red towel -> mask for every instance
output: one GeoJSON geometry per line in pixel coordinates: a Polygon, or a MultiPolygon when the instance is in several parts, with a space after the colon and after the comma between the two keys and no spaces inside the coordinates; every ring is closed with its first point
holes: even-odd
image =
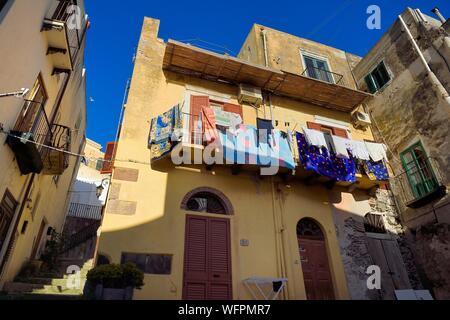
{"type": "Polygon", "coordinates": [[[205,141],[210,142],[208,143],[214,142],[217,138],[218,136],[216,130],[216,121],[214,111],[212,108],[208,107],[202,107],[202,118],[203,130],[205,137],[205,141]]]}

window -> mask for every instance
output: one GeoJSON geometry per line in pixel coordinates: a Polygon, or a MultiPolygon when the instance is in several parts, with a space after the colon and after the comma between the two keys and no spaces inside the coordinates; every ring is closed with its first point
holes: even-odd
{"type": "Polygon", "coordinates": [[[417,199],[421,198],[437,190],[439,186],[427,156],[421,143],[418,142],[401,153],[401,158],[404,170],[405,170],[413,195],[417,199]]]}
{"type": "Polygon", "coordinates": [[[309,129],[311,129],[321,131],[327,134],[333,135],[345,138],[348,138],[348,134],[346,129],[338,128],[330,126],[320,124],[311,122],[307,122],[307,125],[309,129]]]}
{"type": "Polygon", "coordinates": [[[389,74],[383,61],[374,69],[374,70],[365,77],[365,80],[370,93],[374,93],[378,91],[386,85],[390,80],[391,79],[389,74]]]}
{"type": "Polygon", "coordinates": [[[334,83],[334,80],[330,71],[328,63],[325,59],[321,59],[316,57],[314,57],[307,55],[303,55],[304,64],[306,68],[306,72],[309,77],[331,83],[334,83]]]}
{"type": "Polygon", "coordinates": [[[17,205],[16,201],[12,194],[7,189],[0,204],[0,250],[1,250],[6,240],[7,236],[17,205]]]}
{"type": "Polygon", "coordinates": [[[172,259],[172,255],[162,254],[142,254],[126,253],[122,253],[122,257],[121,262],[123,264],[129,262],[135,263],[139,269],[145,273],[150,274],[156,274],[169,275],[171,272],[172,259]]]}
{"type": "Polygon", "coordinates": [[[365,232],[372,233],[378,233],[382,234],[386,233],[386,232],[382,216],[381,215],[369,213],[365,215],[364,220],[364,224],[365,232]]]}

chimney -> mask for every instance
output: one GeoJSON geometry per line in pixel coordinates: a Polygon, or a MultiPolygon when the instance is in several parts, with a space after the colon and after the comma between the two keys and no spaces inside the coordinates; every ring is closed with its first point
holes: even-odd
{"type": "Polygon", "coordinates": [[[447,21],[446,20],[442,14],[441,13],[439,9],[439,8],[436,7],[432,9],[431,12],[433,12],[443,24],[447,21]]]}

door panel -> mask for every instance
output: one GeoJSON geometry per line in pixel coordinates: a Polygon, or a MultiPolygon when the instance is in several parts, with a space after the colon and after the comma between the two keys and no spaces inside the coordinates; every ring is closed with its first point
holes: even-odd
{"type": "Polygon", "coordinates": [[[400,250],[396,241],[387,239],[377,239],[369,237],[367,239],[369,252],[372,257],[374,264],[380,267],[381,271],[381,292],[383,300],[391,300],[395,299],[395,290],[411,289],[411,286],[401,254],[400,250]]]}
{"type": "Polygon", "coordinates": [[[187,216],[186,221],[184,276],[183,299],[203,300],[207,299],[220,300],[230,300],[232,296],[231,267],[230,232],[230,221],[227,219],[213,218],[197,216],[187,216]]]}
{"type": "Polygon", "coordinates": [[[334,299],[334,293],[326,248],[324,240],[316,240],[299,238],[298,241],[300,250],[299,251],[300,255],[305,287],[307,298],[309,300],[327,300],[334,299]]]}

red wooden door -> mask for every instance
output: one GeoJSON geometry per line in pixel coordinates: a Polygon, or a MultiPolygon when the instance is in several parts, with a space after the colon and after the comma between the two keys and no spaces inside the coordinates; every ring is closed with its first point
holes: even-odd
{"type": "Polygon", "coordinates": [[[230,235],[230,223],[228,219],[214,218],[188,215],[186,219],[185,251],[184,266],[183,300],[232,300],[231,264],[230,235]]]}
{"type": "Polygon", "coordinates": [[[209,96],[191,96],[190,107],[190,122],[189,126],[191,138],[191,143],[201,143],[203,136],[201,129],[197,128],[197,122],[201,119],[200,116],[203,107],[209,107],[210,105],[209,96]]]}
{"type": "Polygon", "coordinates": [[[299,237],[298,241],[305,286],[307,298],[309,300],[330,300],[334,299],[334,295],[331,277],[326,249],[324,240],[317,240],[307,239],[299,237]]]}

